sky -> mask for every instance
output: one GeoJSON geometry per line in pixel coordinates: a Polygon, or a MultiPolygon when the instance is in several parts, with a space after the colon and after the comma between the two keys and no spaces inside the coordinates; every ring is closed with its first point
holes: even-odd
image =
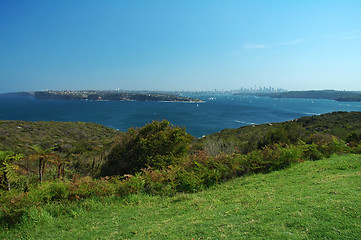
{"type": "Polygon", "coordinates": [[[37,90],[80,90],[84,89],[103,90],[115,89],[134,90],[230,90],[243,88],[266,87],[282,88],[289,90],[307,90],[328,89],[361,91],[361,0],[217,0],[184,0],[180,1],[166,0],[101,0],[63,0],[59,1],[39,0],[0,0],[0,92],[32,91],[37,90]]]}

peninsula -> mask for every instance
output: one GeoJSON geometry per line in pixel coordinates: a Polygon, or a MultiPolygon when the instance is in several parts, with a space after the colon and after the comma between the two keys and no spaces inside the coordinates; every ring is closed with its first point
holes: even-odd
{"type": "Polygon", "coordinates": [[[35,97],[37,99],[50,99],[73,100],[82,100],[105,101],[154,101],[177,102],[201,102],[201,100],[182,96],[178,94],[177,95],[168,93],[146,92],[133,92],[110,90],[106,91],[98,90],[91,90],[69,91],[71,90],[57,91],[49,90],[47,91],[24,92],[14,93],[10,93],[13,95],[26,95],[35,97]]]}
{"type": "Polygon", "coordinates": [[[308,91],[293,91],[274,93],[260,93],[255,95],[260,96],[266,96],[274,98],[296,98],[317,99],[324,99],[333,100],[341,102],[361,102],[361,92],[359,91],[347,91],[327,90],[312,90],[308,91]]]}

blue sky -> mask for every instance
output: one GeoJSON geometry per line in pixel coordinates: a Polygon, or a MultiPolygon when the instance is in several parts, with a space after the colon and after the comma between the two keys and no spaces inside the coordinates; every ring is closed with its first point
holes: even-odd
{"type": "Polygon", "coordinates": [[[352,90],[361,90],[361,1],[357,0],[324,1],[320,0],[285,1],[279,0],[218,0],[177,1],[165,0],[140,1],[134,0],[98,1],[84,0],[40,1],[0,0],[0,92],[39,90],[84,89],[169,90],[225,90],[256,86],[281,88],[292,90],[325,89],[352,90]]]}

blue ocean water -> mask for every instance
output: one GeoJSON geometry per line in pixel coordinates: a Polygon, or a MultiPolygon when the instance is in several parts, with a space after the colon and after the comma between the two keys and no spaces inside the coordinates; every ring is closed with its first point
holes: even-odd
{"type": "Polygon", "coordinates": [[[52,121],[76,121],[93,122],[124,131],[131,127],[140,127],[154,120],[168,119],[172,124],[185,127],[187,132],[197,137],[217,132],[226,128],[236,128],[247,125],[286,121],[305,116],[317,115],[335,111],[361,111],[361,102],[338,102],[330,100],[308,99],[275,99],[266,97],[221,95],[200,95],[194,94],[190,97],[197,97],[205,101],[201,103],[163,102],[147,102],[135,101],[131,102],[107,101],[50,100],[39,100],[29,97],[0,96],[0,120],[52,121]]]}

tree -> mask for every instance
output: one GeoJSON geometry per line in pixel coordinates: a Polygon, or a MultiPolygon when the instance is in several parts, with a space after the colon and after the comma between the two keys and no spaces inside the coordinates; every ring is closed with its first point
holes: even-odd
{"type": "Polygon", "coordinates": [[[30,159],[38,161],[38,165],[39,179],[40,181],[44,181],[43,180],[45,169],[46,163],[49,161],[56,162],[59,157],[58,155],[53,152],[55,148],[55,147],[45,149],[38,145],[33,145],[29,147],[34,151],[34,153],[30,155],[30,159]]]}
{"type": "Polygon", "coordinates": [[[154,121],[139,129],[129,129],[120,139],[119,143],[115,145],[111,152],[107,157],[106,161],[102,167],[101,172],[101,176],[132,174],[139,171],[143,168],[149,166],[153,168],[160,169],[174,163],[178,159],[186,155],[189,150],[189,145],[193,137],[186,133],[185,129],[171,125],[168,121],[164,120],[162,122],[154,121]]]}
{"type": "Polygon", "coordinates": [[[64,167],[66,166],[64,165],[69,163],[69,159],[67,158],[63,158],[59,156],[58,155],[53,153],[52,157],[50,159],[49,157],[49,162],[50,162],[56,165],[57,167],[57,178],[62,178],[63,175],[64,177],[65,172],[64,167]]]}
{"type": "Polygon", "coordinates": [[[0,151],[0,183],[4,182],[6,185],[8,190],[10,191],[11,189],[11,183],[15,183],[19,181],[19,179],[20,179],[18,175],[17,170],[19,170],[19,166],[15,163],[23,159],[23,155],[21,154],[15,154],[14,152],[10,151],[0,151]]]}

